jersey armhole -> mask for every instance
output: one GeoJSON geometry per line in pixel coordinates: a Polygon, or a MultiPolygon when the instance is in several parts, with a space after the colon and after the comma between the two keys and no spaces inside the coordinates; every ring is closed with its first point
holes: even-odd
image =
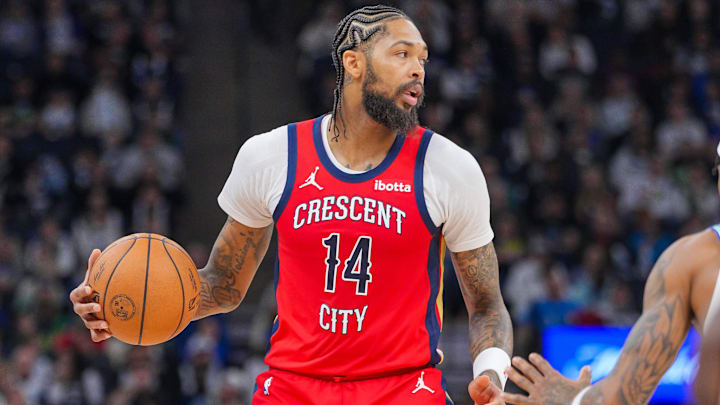
{"type": "Polygon", "coordinates": [[[714,225],[710,227],[714,232],[717,237],[720,242],[720,225],[714,225]]]}
{"type": "Polygon", "coordinates": [[[414,190],[417,207],[424,222],[429,232],[434,235],[439,229],[434,223],[428,211],[424,193],[424,164],[427,150],[434,131],[426,129],[422,136],[415,161],[414,174],[414,190]]]}
{"type": "Polygon", "coordinates": [[[288,125],[287,131],[288,159],[286,179],[285,185],[280,199],[273,213],[273,220],[277,223],[283,211],[289,200],[295,180],[297,161],[297,123],[293,123],[288,125]]]}

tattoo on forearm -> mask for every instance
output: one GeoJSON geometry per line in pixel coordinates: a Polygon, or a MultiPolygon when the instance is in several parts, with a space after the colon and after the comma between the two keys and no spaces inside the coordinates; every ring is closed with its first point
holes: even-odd
{"type": "MultiPolygon", "coordinates": [[[[646,404],[655,390],[656,386],[675,358],[687,334],[690,319],[689,306],[684,297],[677,293],[666,291],[665,273],[672,263],[675,253],[672,248],[663,254],[656,264],[651,276],[647,281],[644,312],[632,330],[624,346],[623,351],[616,367],[608,378],[609,387],[617,387],[609,389],[602,387],[593,389],[584,397],[583,405],[605,404],[604,396],[616,399],[613,403],[628,405],[646,404]]],[[[604,387],[605,382],[599,383],[604,387]]]]}
{"type": "Polygon", "coordinates": [[[467,252],[453,253],[452,258],[460,280],[460,286],[469,312],[470,344],[470,350],[473,358],[485,349],[491,347],[498,347],[503,349],[508,353],[512,353],[512,326],[509,314],[505,306],[500,293],[498,274],[498,264],[493,244],[489,243],[488,245],[467,252]]]}
{"type": "Polygon", "coordinates": [[[208,265],[200,271],[201,284],[200,305],[196,314],[196,318],[200,318],[210,314],[231,310],[241,302],[244,297],[244,290],[241,286],[241,274],[246,265],[256,266],[248,271],[254,273],[267,248],[272,232],[272,227],[254,230],[239,230],[231,225],[235,223],[232,219],[228,219],[215,244],[208,265]]]}

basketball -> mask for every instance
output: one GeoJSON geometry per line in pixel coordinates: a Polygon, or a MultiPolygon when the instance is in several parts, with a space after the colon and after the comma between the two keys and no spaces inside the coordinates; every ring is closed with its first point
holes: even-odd
{"type": "Polygon", "coordinates": [[[117,240],[104,249],[91,268],[88,278],[88,283],[92,289],[92,299],[101,305],[101,310],[97,317],[106,321],[113,336],[126,343],[137,345],[152,345],[164,342],[179,334],[190,322],[197,308],[200,294],[199,279],[196,266],[188,254],[180,245],[164,236],[150,233],[139,233],[126,236],[117,240]]]}

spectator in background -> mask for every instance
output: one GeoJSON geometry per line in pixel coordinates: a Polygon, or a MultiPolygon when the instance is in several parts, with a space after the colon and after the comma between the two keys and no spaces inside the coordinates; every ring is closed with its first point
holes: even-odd
{"type": "Polygon", "coordinates": [[[76,119],[76,114],[74,105],[69,91],[60,89],[50,91],[47,103],[40,112],[39,124],[43,133],[47,139],[52,139],[63,138],[74,134],[76,119]]]}
{"type": "Polygon", "coordinates": [[[53,366],[50,360],[42,354],[36,343],[30,341],[19,345],[14,351],[12,357],[12,369],[11,384],[18,387],[23,396],[24,400],[30,405],[38,405],[46,388],[51,380],[53,366]]]}
{"type": "Polygon", "coordinates": [[[517,217],[505,211],[496,221],[495,227],[496,237],[498,242],[495,246],[499,261],[505,266],[512,267],[518,260],[522,260],[525,253],[525,242],[521,234],[517,217]]]}
{"type": "Polygon", "coordinates": [[[182,161],[180,153],[176,148],[162,140],[161,136],[152,126],[144,128],[140,135],[138,144],[134,144],[125,149],[118,172],[114,173],[116,184],[123,189],[133,189],[145,181],[156,181],[164,191],[169,192],[175,191],[179,185],[182,173],[182,161]]]}
{"type": "Polygon", "coordinates": [[[720,204],[715,196],[717,193],[717,186],[708,175],[709,168],[701,162],[694,162],[686,171],[685,178],[683,184],[685,192],[691,207],[691,211],[695,213],[701,219],[702,223],[708,224],[712,222],[720,207],[720,204]]]}
{"type": "Polygon", "coordinates": [[[572,270],[572,277],[576,279],[570,288],[569,295],[574,302],[580,306],[590,308],[597,303],[603,301],[607,295],[606,289],[606,282],[612,274],[605,247],[598,244],[591,244],[583,249],[581,263],[572,270]]]}
{"type": "Polygon", "coordinates": [[[75,244],[76,251],[79,256],[84,258],[89,256],[93,249],[99,246],[106,246],[118,238],[123,235],[123,228],[121,214],[108,205],[107,194],[103,189],[97,188],[90,192],[88,199],[88,205],[86,213],[75,220],[72,225],[72,233],[75,244]]]}
{"type": "Polygon", "coordinates": [[[38,235],[29,242],[26,250],[25,259],[25,266],[39,278],[48,280],[57,279],[68,279],[78,266],[71,238],[62,231],[56,219],[50,217],[46,217],[40,226],[38,235]]]}
{"type": "Polygon", "coordinates": [[[128,101],[116,82],[118,73],[114,68],[108,66],[101,69],[98,80],[91,90],[89,97],[85,101],[81,110],[81,125],[84,133],[90,135],[99,135],[106,132],[119,132],[125,134],[131,129],[131,113],[128,101]]]}
{"type": "Polygon", "coordinates": [[[131,229],[135,232],[152,232],[162,235],[166,235],[170,233],[170,222],[171,218],[170,211],[170,204],[162,194],[161,190],[154,184],[150,183],[143,186],[138,193],[132,208],[132,224],[131,229]]]}
{"type": "Polygon", "coordinates": [[[400,8],[407,13],[417,25],[419,30],[425,34],[424,38],[428,41],[428,47],[433,50],[433,54],[441,58],[446,56],[452,45],[452,33],[451,26],[453,25],[452,12],[444,1],[436,0],[420,0],[416,1],[404,1],[400,8]]]}
{"type": "Polygon", "coordinates": [[[161,78],[155,77],[147,77],[141,86],[141,93],[137,100],[133,106],[133,113],[138,124],[144,127],[152,127],[161,132],[166,133],[172,129],[172,125],[174,121],[174,105],[171,99],[166,95],[165,88],[166,83],[161,78]]]}
{"type": "MultiPolygon", "coordinates": [[[[49,405],[85,404],[90,402],[87,398],[81,379],[79,359],[76,354],[69,350],[64,350],[56,354],[52,378],[43,396],[42,403],[49,405]]],[[[100,387],[93,387],[96,389],[100,387]]]]}
{"type": "Polygon", "coordinates": [[[80,42],[77,35],[78,31],[77,21],[69,11],[65,0],[45,0],[45,18],[43,30],[45,35],[44,39],[48,49],[51,53],[61,55],[73,55],[77,54],[79,50],[80,42]]]}
{"type": "Polygon", "coordinates": [[[252,393],[248,388],[254,384],[252,376],[236,368],[229,368],[224,371],[220,377],[220,386],[217,393],[213,397],[212,403],[227,405],[244,405],[249,403],[251,399],[252,393]]]}
{"type": "Polygon", "coordinates": [[[569,323],[573,312],[579,307],[568,298],[567,292],[568,282],[566,273],[558,267],[550,270],[545,276],[547,296],[545,299],[536,301],[533,305],[530,311],[530,319],[538,334],[549,327],[563,325],[569,323]]]}
{"type": "Polygon", "coordinates": [[[552,25],[548,26],[547,37],[540,47],[539,60],[539,69],[545,79],[550,80],[556,80],[561,74],[569,72],[575,72],[585,75],[590,75],[594,73],[597,67],[597,63],[593,47],[589,40],[584,36],[570,33],[564,28],[558,25],[552,25]]]}
{"type": "Polygon", "coordinates": [[[548,296],[544,279],[547,272],[553,265],[549,252],[549,247],[540,236],[536,236],[530,245],[529,257],[519,261],[508,270],[508,275],[503,287],[504,299],[508,302],[515,323],[520,323],[524,324],[528,322],[533,303],[548,296]]]}
{"type": "Polygon", "coordinates": [[[634,268],[637,273],[633,275],[639,278],[647,275],[662,252],[672,243],[673,239],[669,233],[663,229],[659,220],[649,210],[639,210],[633,214],[635,225],[634,229],[630,234],[628,238],[628,245],[635,259],[635,264],[634,268]]]}
{"type": "Polygon", "coordinates": [[[20,0],[10,0],[0,16],[0,46],[11,52],[12,58],[21,59],[32,57],[39,47],[37,22],[33,18],[30,12],[28,3],[20,0]]]}
{"type": "Polygon", "coordinates": [[[708,150],[709,143],[707,139],[706,129],[701,122],[692,116],[687,106],[683,101],[677,100],[671,100],[667,107],[668,119],[660,124],[657,130],[658,150],[663,156],[663,158],[671,161],[675,159],[686,158],[691,158],[703,155],[704,151],[708,150]]]}
{"type": "Polygon", "coordinates": [[[453,67],[449,67],[441,76],[440,83],[440,88],[443,98],[457,107],[470,103],[479,96],[484,86],[487,86],[492,79],[494,74],[493,70],[492,63],[489,59],[489,50],[487,44],[481,40],[477,40],[472,43],[464,46],[458,55],[457,60],[453,67]]]}
{"type": "Polygon", "coordinates": [[[613,156],[611,161],[609,170],[610,182],[619,190],[621,194],[627,194],[632,193],[632,186],[648,175],[650,169],[651,161],[654,152],[653,141],[648,114],[644,108],[639,106],[633,109],[631,123],[629,129],[629,134],[623,138],[619,148],[613,156]]]}
{"type": "Polygon", "coordinates": [[[158,377],[159,367],[154,357],[157,353],[152,352],[149,347],[135,346],[128,352],[127,362],[120,374],[117,388],[108,396],[107,404],[112,405],[120,405],[132,403],[158,403],[158,385],[161,381],[158,377]]]}
{"type": "Polygon", "coordinates": [[[602,123],[601,128],[607,137],[614,139],[627,133],[631,128],[633,121],[633,117],[639,102],[636,94],[634,93],[630,79],[625,73],[615,73],[610,77],[605,95],[599,105],[599,122],[602,123]]]}
{"type": "Polygon", "coordinates": [[[204,319],[198,326],[194,334],[188,339],[185,355],[186,359],[180,367],[180,376],[183,395],[186,403],[196,405],[205,404],[205,397],[213,397],[220,391],[221,377],[221,362],[219,357],[220,335],[219,327],[216,319],[204,319]]]}
{"type": "Polygon", "coordinates": [[[508,144],[511,154],[511,162],[515,168],[527,170],[531,181],[536,181],[542,177],[542,172],[533,169],[539,164],[550,160],[556,156],[559,150],[559,139],[553,127],[548,124],[543,108],[532,101],[527,105],[521,126],[511,129],[503,136],[508,144]]]}

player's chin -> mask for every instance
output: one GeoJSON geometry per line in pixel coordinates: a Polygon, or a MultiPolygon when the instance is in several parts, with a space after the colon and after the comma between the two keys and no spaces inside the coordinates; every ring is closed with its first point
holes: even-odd
{"type": "Polygon", "coordinates": [[[417,105],[412,105],[405,102],[401,100],[398,100],[398,101],[396,104],[400,109],[406,112],[409,112],[413,110],[416,106],[417,105]]]}

